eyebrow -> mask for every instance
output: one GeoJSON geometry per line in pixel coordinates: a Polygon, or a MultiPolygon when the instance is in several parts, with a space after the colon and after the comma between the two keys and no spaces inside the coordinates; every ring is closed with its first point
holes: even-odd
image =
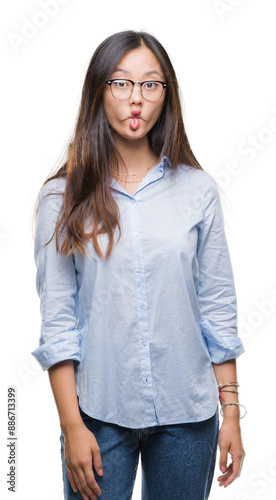
{"type": "MultiPolygon", "coordinates": [[[[162,79],[163,77],[163,75],[157,70],[151,70],[143,74],[148,75],[156,74],[159,75],[162,79]]],[[[116,67],[114,71],[115,72],[123,72],[128,73],[128,71],[123,68],[117,67],[116,67]]]]}

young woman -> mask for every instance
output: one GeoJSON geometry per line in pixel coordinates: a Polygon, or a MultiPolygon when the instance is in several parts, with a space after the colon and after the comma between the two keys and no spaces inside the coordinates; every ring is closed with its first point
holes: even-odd
{"type": "Polygon", "coordinates": [[[40,346],[32,353],[48,373],[60,419],[62,460],[65,500],[82,499],[126,500],[131,498],[140,453],[142,468],[142,500],[202,500],[208,498],[214,473],[217,443],[220,448],[220,485],[227,486],[239,476],[244,455],[240,429],[240,405],[238,401],[236,358],[245,350],[237,335],[235,287],[224,229],[222,209],[216,183],[200,166],[191,150],[183,123],[176,76],[166,51],[152,35],[142,32],[124,31],[111,36],[102,42],[93,55],[86,75],[75,133],[68,149],[67,161],[42,187],[36,212],[35,257],[37,268],[37,288],[41,301],[42,320],[40,346]],[[218,401],[220,401],[223,421],[219,431],[218,401]],[[228,452],[233,460],[227,467],[228,452]]]}

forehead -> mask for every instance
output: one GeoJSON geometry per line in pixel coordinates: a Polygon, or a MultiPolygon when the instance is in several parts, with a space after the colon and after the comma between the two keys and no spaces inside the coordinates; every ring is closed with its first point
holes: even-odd
{"type": "Polygon", "coordinates": [[[129,52],[120,60],[115,69],[113,74],[117,74],[119,76],[123,76],[123,74],[130,74],[137,73],[150,76],[156,74],[163,78],[163,74],[161,66],[157,58],[153,53],[148,47],[142,46],[129,52]]]}

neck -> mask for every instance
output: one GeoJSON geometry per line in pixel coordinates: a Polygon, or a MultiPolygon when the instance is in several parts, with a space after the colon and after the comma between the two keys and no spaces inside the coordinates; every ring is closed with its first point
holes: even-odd
{"type": "Polygon", "coordinates": [[[150,162],[152,162],[156,156],[150,147],[148,142],[148,138],[147,136],[143,138],[131,141],[129,140],[126,141],[122,138],[115,138],[116,145],[122,158],[123,159],[119,158],[119,173],[125,172],[127,168],[128,174],[134,173],[145,170],[145,166],[149,166],[150,162]]]}

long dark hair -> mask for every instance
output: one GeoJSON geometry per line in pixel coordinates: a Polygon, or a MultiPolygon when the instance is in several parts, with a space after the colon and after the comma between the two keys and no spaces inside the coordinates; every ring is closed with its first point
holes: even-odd
{"type": "Polygon", "coordinates": [[[124,31],[110,36],[99,45],[91,59],[84,82],[78,116],[73,138],[68,147],[66,161],[55,174],[46,179],[43,185],[53,179],[64,177],[66,180],[63,203],[52,238],[56,235],[56,249],[63,256],[71,254],[75,248],[85,256],[84,243],[92,239],[96,254],[108,260],[113,247],[115,230],[118,226],[120,238],[119,210],[110,189],[110,170],[118,167],[118,152],[104,110],[102,99],[105,83],[110,77],[121,59],[130,51],[144,45],[150,49],[159,61],[168,86],[166,98],[160,116],[148,135],[149,143],[154,153],[159,157],[164,155],[169,159],[172,169],[176,170],[178,165],[183,163],[202,170],[191,149],[185,130],[181,110],[177,79],[167,52],[156,38],[146,32],[124,31]],[[107,233],[109,241],[105,256],[103,255],[98,242],[98,234],[107,233]],[[93,223],[91,233],[85,233],[85,224],[90,218],[93,223]],[[61,248],[59,241],[65,230],[65,235],[61,248]]]}

